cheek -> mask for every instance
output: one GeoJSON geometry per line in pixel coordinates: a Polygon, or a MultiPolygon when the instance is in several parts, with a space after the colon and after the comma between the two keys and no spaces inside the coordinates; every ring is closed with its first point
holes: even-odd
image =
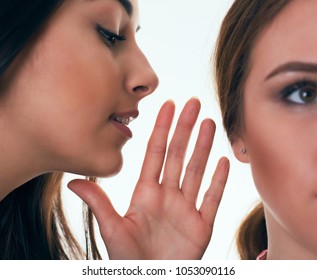
{"type": "Polygon", "coordinates": [[[246,146],[247,146],[250,163],[255,184],[263,200],[267,201],[271,201],[275,199],[281,199],[277,197],[284,195],[282,189],[285,184],[285,176],[288,172],[289,167],[288,162],[288,157],[289,153],[286,153],[287,147],[283,146],[284,142],[279,136],[277,132],[270,126],[258,122],[255,124],[250,124],[248,127],[247,139],[248,139],[246,146]]]}
{"type": "Polygon", "coordinates": [[[290,125],[291,120],[289,116],[266,100],[257,98],[246,100],[245,117],[245,136],[249,159],[255,184],[264,203],[273,205],[277,205],[287,197],[288,203],[294,202],[293,198],[296,194],[299,187],[293,183],[294,177],[289,174],[296,176],[298,169],[297,159],[300,154],[300,147],[304,144],[296,138],[298,132],[296,126],[290,125]]]}
{"type": "Polygon", "coordinates": [[[118,94],[119,89],[117,84],[113,82],[118,80],[118,72],[115,68],[115,64],[113,60],[110,56],[106,56],[106,51],[101,48],[93,48],[97,50],[92,51],[88,44],[80,44],[80,40],[81,36],[74,35],[70,41],[67,31],[63,33],[52,34],[46,39],[38,52],[38,56],[33,68],[33,80],[39,96],[36,100],[40,101],[39,107],[54,119],[54,124],[67,125],[68,128],[75,127],[98,129],[97,125],[103,125],[113,111],[113,108],[116,101],[114,97],[118,94]],[[59,40],[54,39],[59,36],[59,40]]]}
{"type": "Polygon", "coordinates": [[[316,136],[312,129],[315,125],[310,121],[292,113],[286,113],[282,111],[274,110],[267,112],[258,107],[253,106],[252,115],[246,113],[246,144],[255,184],[263,201],[277,216],[283,217],[288,217],[290,208],[300,212],[303,205],[312,205],[312,196],[313,192],[317,192],[317,178],[315,170],[317,161],[317,153],[316,136]]]}
{"type": "Polygon", "coordinates": [[[106,55],[106,50],[103,52],[101,48],[96,51],[92,51],[88,44],[78,48],[74,52],[73,45],[79,44],[75,42],[71,41],[60,44],[50,46],[50,50],[45,54],[43,59],[46,63],[45,65],[41,64],[39,68],[47,87],[55,91],[55,95],[64,99],[69,99],[78,106],[81,104],[103,105],[112,100],[114,95],[118,92],[117,84],[113,82],[119,80],[119,74],[115,62],[110,55],[106,55]]]}
{"type": "Polygon", "coordinates": [[[20,86],[23,90],[16,100],[24,110],[19,112],[21,127],[34,143],[52,157],[62,159],[65,163],[64,170],[71,166],[76,166],[77,170],[83,170],[89,166],[93,170],[99,170],[98,174],[114,173],[119,169],[122,161],[120,151],[124,142],[120,136],[116,134],[108,120],[109,116],[115,111],[118,101],[116,97],[120,97],[120,84],[113,81],[119,81],[119,72],[115,67],[115,63],[103,48],[93,51],[85,44],[74,52],[73,43],[65,38],[59,42],[53,39],[57,37],[50,33],[40,44],[36,45],[28,67],[24,73],[23,82],[20,86]],[[28,83],[33,86],[25,87],[28,83]],[[70,159],[76,159],[72,163],[70,159]]]}

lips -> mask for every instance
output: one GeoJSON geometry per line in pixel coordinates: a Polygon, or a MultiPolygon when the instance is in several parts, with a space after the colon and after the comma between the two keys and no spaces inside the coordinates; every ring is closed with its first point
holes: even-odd
{"type": "Polygon", "coordinates": [[[132,121],[137,118],[139,114],[138,110],[134,110],[129,112],[116,113],[112,114],[109,119],[112,124],[123,134],[127,137],[130,138],[132,138],[132,131],[127,127],[131,121],[132,121]]]}

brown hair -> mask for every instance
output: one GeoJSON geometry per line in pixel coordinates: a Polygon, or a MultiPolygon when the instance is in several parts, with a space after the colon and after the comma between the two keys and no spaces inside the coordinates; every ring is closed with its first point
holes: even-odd
{"type": "Polygon", "coordinates": [[[63,209],[61,194],[61,185],[63,173],[59,172],[55,172],[42,175],[31,180],[10,193],[0,203],[0,259],[36,259],[40,260],[47,259],[102,259],[97,249],[93,234],[92,212],[85,206],[84,217],[86,241],[86,255],[72,234],[67,224],[63,209]]]}
{"type": "MultiPolygon", "coordinates": [[[[232,144],[243,128],[243,94],[245,81],[248,74],[252,50],[257,38],[261,32],[291,0],[235,0],[222,23],[215,53],[215,76],[217,88],[217,92],[223,119],[223,124],[227,132],[228,138],[232,144]]],[[[267,247],[267,238],[264,213],[262,203],[251,212],[241,226],[238,232],[237,245],[241,259],[255,259],[258,254],[267,247]]]]}

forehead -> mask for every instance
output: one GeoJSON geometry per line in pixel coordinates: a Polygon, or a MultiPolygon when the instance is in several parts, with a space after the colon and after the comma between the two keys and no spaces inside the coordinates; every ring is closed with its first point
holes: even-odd
{"type": "Polygon", "coordinates": [[[87,2],[91,2],[95,3],[95,2],[103,5],[104,4],[116,4],[116,7],[122,8],[129,16],[134,26],[135,24],[135,30],[137,30],[139,25],[139,13],[138,0],[82,0],[80,1],[87,2]]]}
{"type": "Polygon", "coordinates": [[[292,61],[296,61],[317,62],[317,19],[316,15],[317,11],[317,1],[313,0],[294,0],[284,8],[276,17],[262,32],[255,43],[251,58],[251,72],[254,67],[259,67],[264,71],[269,71],[279,65],[292,61]]]}

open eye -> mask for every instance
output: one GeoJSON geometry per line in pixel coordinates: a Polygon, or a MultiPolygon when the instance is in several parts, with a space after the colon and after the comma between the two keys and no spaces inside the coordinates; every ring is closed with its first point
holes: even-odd
{"type": "Polygon", "coordinates": [[[292,103],[305,105],[317,102],[317,83],[310,81],[302,81],[294,84],[290,86],[283,90],[282,94],[284,99],[292,103]]]}
{"type": "Polygon", "coordinates": [[[98,33],[100,34],[103,40],[108,47],[113,47],[115,45],[116,41],[122,41],[126,40],[126,38],[122,36],[121,36],[109,31],[98,25],[97,28],[98,33]]]}

